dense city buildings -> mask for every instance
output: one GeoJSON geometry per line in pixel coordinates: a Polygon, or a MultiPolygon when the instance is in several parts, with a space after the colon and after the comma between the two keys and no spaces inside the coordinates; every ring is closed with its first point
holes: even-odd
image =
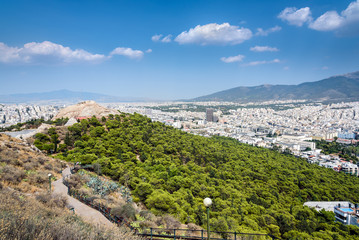
{"type": "Polygon", "coordinates": [[[57,113],[59,109],[64,106],[42,105],[34,105],[12,104],[8,105],[4,104],[0,104],[0,127],[5,127],[16,124],[21,122],[25,122],[34,119],[38,119],[42,118],[45,120],[51,119],[57,113]]]}
{"type": "MultiPolygon", "coordinates": [[[[261,147],[276,149],[287,152],[306,159],[310,162],[324,167],[358,176],[359,170],[357,165],[343,160],[337,155],[324,155],[313,140],[325,140],[329,142],[336,140],[337,143],[352,145],[357,144],[359,125],[359,102],[325,104],[321,103],[308,103],[304,101],[271,101],[263,103],[251,103],[243,104],[227,102],[207,102],[131,103],[110,103],[101,105],[123,112],[132,113],[136,112],[147,116],[154,121],[158,121],[190,133],[203,136],[222,136],[234,138],[243,143],[261,147]]],[[[37,118],[49,119],[65,106],[8,105],[0,105],[0,127],[3,127],[37,118]]]]}

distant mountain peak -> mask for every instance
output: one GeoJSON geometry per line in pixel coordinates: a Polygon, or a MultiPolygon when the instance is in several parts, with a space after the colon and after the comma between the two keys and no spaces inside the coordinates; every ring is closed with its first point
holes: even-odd
{"type": "Polygon", "coordinates": [[[245,102],[257,102],[275,100],[334,100],[347,101],[359,100],[359,71],[330,77],[316,82],[307,82],[296,85],[276,85],[264,84],[259,86],[249,87],[238,87],[218,92],[208,95],[192,99],[194,101],[222,101],[245,102]]]}
{"type": "Polygon", "coordinates": [[[340,76],[353,79],[359,78],[359,71],[355,71],[357,72],[346,73],[348,74],[338,75],[339,76],[340,76]]]}

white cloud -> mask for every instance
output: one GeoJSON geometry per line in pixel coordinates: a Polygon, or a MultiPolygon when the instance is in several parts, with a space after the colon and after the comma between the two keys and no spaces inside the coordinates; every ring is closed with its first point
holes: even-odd
{"type": "Polygon", "coordinates": [[[315,20],[314,22],[310,23],[309,27],[312,29],[320,31],[326,31],[339,30],[344,27],[351,25],[354,25],[354,27],[357,27],[359,23],[359,0],[358,0],[349,4],[349,6],[339,14],[335,11],[328,11],[326,12],[315,20]]]}
{"type": "Polygon", "coordinates": [[[329,31],[334,30],[340,27],[344,23],[345,19],[339,15],[338,14],[336,11],[328,11],[322,15],[313,22],[309,24],[309,28],[320,31],[329,31]]]}
{"type": "Polygon", "coordinates": [[[279,51],[279,49],[274,47],[264,46],[254,46],[256,47],[251,47],[250,50],[256,52],[267,52],[265,51],[274,52],[279,51]]]}
{"type": "Polygon", "coordinates": [[[151,37],[152,41],[157,42],[162,41],[160,42],[168,43],[172,41],[172,35],[170,34],[164,37],[163,36],[162,34],[158,34],[160,35],[155,35],[151,37]]]}
{"type": "Polygon", "coordinates": [[[288,70],[291,69],[287,66],[286,66],[282,69],[284,70],[288,70]]]}
{"type": "Polygon", "coordinates": [[[270,28],[266,30],[264,30],[261,28],[257,28],[257,33],[254,35],[259,36],[267,36],[271,33],[277,32],[281,30],[282,28],[280,26],[276,26],[271,28],[270,28]]]}
{"type": "Polygon", "coordinates": [[[336,11],[328,11],[323,14],[314,20],[313,20],[311,16],[311,12],[309,7],[302,8],[298,10],[295,8],[286,8],[277,16],[284,21],[286,21],[290,24],[298,26],[302,26],[304,23],[308,23],[308,27],[314,30],[321,31],[329,31],[346,32],[350,34],[354,33],[359,30],[359,0],[357,0],[350,3],[347,8],[340,13],[340,14],[336,11]]]}
{"type": "Polygon", "coordinates": [[[298,26],[302,26],[304,23],[309,22],[312,20],[310,8],[309,7],[305,7],[297,10],[295,7],[286,7],[277,17],[284,21],[287,21],[289,24],[298,26]]]}
{"type": "Polygon", "coordinates": [[[31,63],[48,62],[64,62],[66,63],[80,61],[91,62],[100,61],[106,59],[106,56],[101,54],[92,54],[86,51],[81,49],[77,49],[73,50],[68,47],[65,47],[59,44],[54,43],[47,41],[45,41],[40,43],[34,42],[24,44],[24,46],[20,48],[16,47],[10,47],[5,44],[0,42],[0,62],[8,63],[13,62],[31,63]]]}
{"type": "Polygon", "coordinates": [[[16,47],[10,47],[5,44],[1,42],[0,43],[0,62],[6,62],[4,63],[19,61],[24,61],[25,59],[21,57],[19,52],[22,50],[16,47]]]}
{"type": "Polygon", "coordinates": [[[141,59],[144,55],[143,51],[139,50],[134,50],[131,48],[129,48],[119,47],[115,49],[110,53],[111,57],[113,55],[120,55],[128,57],[132,59],[141,59]]]}
{"type": "Polygon", "coordinates": [[[245,64],[242,66],[254,66],[266,64],[276,63],[280,63],[280,60],[278,59],[273,59],[275,60],[267,61],[253,61],[245,64]]]}
{"type": "Polygon", "coordinates": [[[350,3],[348,7],[344,11],[343,10],[341,14],[344,18],[345,17],[347,23],[355,22],[359,21],[359,0],[356,1],[351,3],[350,3]]]}
{"type": "Polygon", "coordinates": [[[152,36],[151,40],[152,38],[152,41],[156,42],[160,40],[161,39],[163,35],[161,34],[157,35],[152,36]]]}
{"type": "Polygon", "coordinates": [[[161,42],[165,42],[166,43],[171,42],[172,35],[170,34],[162,38],[161,42]]]}
{"type": "MultiPolygon", "coordinates": [[[[26,43],[23,47],[9,47],[4,43],[0,42],[0,62],[7,63],[32,63],[36,64],[47,63],[61,63],[84,62],[99,62],[110,58],[114,55],[122,55],[134,59],[141,59],[145,53],[139,50],[134,50],[130,48],[125,48],[119,47],[113,50],[108,56],[101,54],[92,54],[82,49],[78,49],[72,50],[71,48],[62,46],[62,45],[46,41],[39,43],[35,42],[26,43]]],[[[147,49],[146,53],[152,52],[152,49],[147,49]]]]}
{"type": "Polygon", "coordinates": [[[241,62],[244,58],[246,56],[240,55],[236,55],[238,56],[222,57],[220,60],[226,63],[241,62]]]}
{"type": "Polygon", "coordinates": [[[326,66],[324,66],[320,69],[324,70],[328,70],[330,68],[326,66]]]}
{"type": "Polygon", "coordinates": [[[243,27],[239,28],[238,26],[233,26],[228,23],[219,24],[215,23],[211,23],[202,26],[198,25],[194,28],[183,32],[176,37],[175,41],[181,44],[192,44],[190,43],[197,44],[205,45],[216,44],[229,44],[233,45],[242,43],[242,42],[251,38],[252,34],[251,30],[243,27]]]}

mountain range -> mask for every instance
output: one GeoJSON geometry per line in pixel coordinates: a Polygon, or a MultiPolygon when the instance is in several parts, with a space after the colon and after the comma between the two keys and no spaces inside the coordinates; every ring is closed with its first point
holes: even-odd
{"type": "Polygon", "coordinates": [[[326,101],[330,100],[337,101],[359,100],[359,71],[351,73],[330,77],[319,81],[311,82],[307,82],[297,85],[264,85],[249,87],[238,87],[191,99],[193,101],[221,101],[244,102],[258,102],[272,100],[309,100],[326,101]]]}
{"type": "MultiPolygon", "coordinates": [[[[326,101],[355,101],[359,100],[359,71],[356,72],[334,76],[319,81],[311,82],[306,82],[296,85],[271,85],[267,84],[258,86],[248,87],[238,87],[191,99],[184,101],[220,101],[243,102],[259,102],[273,100],[303,100],[326,101]]],[[[156,101],[144,98],[124,97],[112,96],[96,93],[72,91],[63,89],[55,91],[38,93],[0,95],[0,103],[10,104],[23,103],[41,103],[45,104],[56,103],[76,103],[81,101],[90,100],[103,103],[118,102],[137,102],[156,101]]]]}
{"type": "Polygon", "coordinates": [[[64,103],[76,103],[82,101],[88,100],[92,100],[98,102],[138,102],[147,101],[147,99],[143,98],[125,97],[111,96],[103,94],[94,93],[86,92],[80,92],[67,90],[63,89],[64,90],[60,90],[48,92],[35,93],[21,94],[16,94],[0,95],[0,103],[8,103],[6,104],[15,103],[59,103],[57,102],[64,103]]]}

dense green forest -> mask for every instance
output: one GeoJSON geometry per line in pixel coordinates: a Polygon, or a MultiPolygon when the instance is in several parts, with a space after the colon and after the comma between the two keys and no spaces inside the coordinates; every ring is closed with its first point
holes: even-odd
{"type": "MultiPolygon", "coordinates": [[[[284,239],[359,239],[359,228],[352,226],[345,226],[334,222],[334,214],[330,212],[318,212],[302,205],[307,201],[331,201],[338,200],[359,202],[359,178],[339,173],[332,170],[309,164],[305,160],[271,150],[249,146],[228,138],[218,137],[207,138],[186,133],[150,119],[138,114],[122,114],[98,120],[94,117],[68,127],[69,132],[64,139],[60,139],[66,146],[58,149],[57,157],[70,161],[85,164],[97,163],[101,165],[103,174],[107,175],[132,189],[135,201],[141,201],[156,214],[170,213],[185,223],[192,222],[205,227],[206,221],[203,199],[208,196],[213,199],[210,215],[210,224],[212,229],[218,231],[257,232],[269,233],[284,239]]],[[[51,142],[51,137],[44,140],[51,142]]],[[[56,134],[51,130],[52,135],[56,134]]]]}

